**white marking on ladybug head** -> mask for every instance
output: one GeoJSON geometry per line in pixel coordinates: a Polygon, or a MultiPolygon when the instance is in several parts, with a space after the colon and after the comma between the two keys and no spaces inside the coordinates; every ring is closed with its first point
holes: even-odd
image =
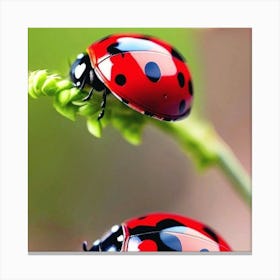
{"type": "Polygon", "coordinates": [[[86,68],[86,64],[84,63],[81,64],[76,66],[75,70],[74,71],[75,78],[78,79],[81,77],[84,72],[86,68]]]}
{"type": "Polygon", "coordinates": [[[124,236],[122,235],[121,235],[117,237],[117,241],[120,242],[122,242],[124,240],[124,236]]]}
{"type": "Polygon", "coordinates": [[[81,53],[77,55],[77,59],[80,59],[84,57],[84,55],[85,54],[81,53]]]}
{"type": "Polygon", "coordinates": [[[117,232],[120,227],[119,225],[114,225],[113,227],[112,225],[111,232],[113,233],[117,232]]]}

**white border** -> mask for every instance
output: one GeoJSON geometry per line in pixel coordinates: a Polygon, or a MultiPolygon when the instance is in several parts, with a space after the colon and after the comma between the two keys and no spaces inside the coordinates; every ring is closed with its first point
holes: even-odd
{"type": "Polygon", "coordinates": [[[17,1],[1,1],[1,132],[1,202],[0,279],[152,279],[279,279],[279,169],[279,33],[279,1],[273,1],[144,1],[27,1],[23,0],[17,1]],[[253,27],[253,251],[253,255],[203,256],[137,256],[125,255],[120,257],[110,256],[60,255],[27,255],[27,27],[123,27],[253,27]]]}

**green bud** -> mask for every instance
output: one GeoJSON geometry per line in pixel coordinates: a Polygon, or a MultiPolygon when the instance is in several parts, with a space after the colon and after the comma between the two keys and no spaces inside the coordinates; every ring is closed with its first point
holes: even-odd
{"type": "Polygon", "coordinates": [[[71,98],[70,90],[68,89],[64,89],[66,90],[62,90],[59,92],[58,93],[56,97],[58,98],[56,98],[58,102],[61,106],[65,106],[70,102],[71,98]]]}
{"type": "Polygon", "coordinates": [[[59,77],[54,75],[52,75],[48,77],[47,78],[43,85],[41,90],[44,95],[51,96],[56,95],[54,94],[58,91],[57,87],[57,84],[59,80],[59,77]]]}
{"type": "Polygon", "coordinates": [[[66,89],[69,89],[73,87],[72,81],[71,83],[69,80],[62,80],[58,82],[57,83],[57,87],[59,91],[66,89]]]}
{"type": "MultiPolygon", "coordinates": [[[[87,102],[87,103],[83,105],[78,108],[78,113],[83,116],[90,116],[94,114],[98,111],[100,110],[100,108],[96,106],[95,106],[91,103],[87,102]]],[[[74,104],[76,104],[75,102],[74,104]]]]}
{"type": "MultiPolygon", "coordinates": [[[[33,76],[32,77],[32,81],[30,83],[32,90],[31,88],[30,94],[31,96],[35,96],[37,97],[41,95],[42,93],[42,89],[41,91],[42,86],[44,83],[47,77],[47,71],[45,70],[37,70],[39,71],[35,71],[33,76]]],[[[30,79],[31,81],[31,78],[30,79]]]]}
{"type": "Polygon", "coordinates": [[[121,133],[125,140],[134,145],[138,145],[141,143],[142,139],[142,132],[145,121],[145,117],[141,115],[133,112],[132,114],[114,114],[112,117],[112,125],[121,133]]]}

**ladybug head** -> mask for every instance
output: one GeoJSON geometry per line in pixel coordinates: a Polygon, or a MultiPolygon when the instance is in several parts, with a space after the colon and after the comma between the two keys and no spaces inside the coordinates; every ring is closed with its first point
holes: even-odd
{"type": "Polygon", "coordinates": [[[112,228],[99,239],[95,241],[90,249],[87,248],[87,244],[86,240],[83,244],[83,250],[86,251],[121,251],[123,244],[125,235],[124,234],[124,230],[122,225],[113,225],[112,228]]]}
{"type": "Polygon", "coordinates": [[[76,59],[71,66],[70,71],[70,78],[75,86],[79,88],[80,89],[82,89],[87,85],[97,90],[101,90],[104,89],[104,84],[98,79],[92,66],[91,65],[90,59],[88,54],[86,53],[82,53],[78,55],[76,59]]]}

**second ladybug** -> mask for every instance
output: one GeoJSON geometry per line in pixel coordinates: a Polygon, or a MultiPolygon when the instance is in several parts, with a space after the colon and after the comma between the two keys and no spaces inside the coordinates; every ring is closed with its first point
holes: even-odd
{"type": "Polygon", "coordinates": [[[92,87],[84,100],[90,99],[95,90],[99,91],[103,91],[103,100],[101,104],[101,111],[97,119],[102,119],[105,111],[106,101],[107,94],[111,93],[125,104],[136,111],[154,118],[167,121],[174,121],[185,117],[190,113],[193,96],[193,89],[191,75],[183,57],[177,50],[169,44],[161,40],[147,36],[136,34],[122,34],[118,35],[112,35],[92,44],[87,48],[86,52],[78,55],[70,70],[70,77],[76,87],[82,89],[86,86],[92,87]]]}
{"type": "Polygon", "coordinates": [[[87,247],[87,242],[82,243],[84,251],[102,251],[119,252],[136,251],[153,252],[157,251],[202,252],[227,251],[231,251],[230,247],[222,237],[216,233],[208,226],[202,223],[180,215],[168,213],[151,213],[147,215],[133,218],[123,222],[119,225],[115,225],[99,239],[94,242],[90,248],[87,247]]]}

